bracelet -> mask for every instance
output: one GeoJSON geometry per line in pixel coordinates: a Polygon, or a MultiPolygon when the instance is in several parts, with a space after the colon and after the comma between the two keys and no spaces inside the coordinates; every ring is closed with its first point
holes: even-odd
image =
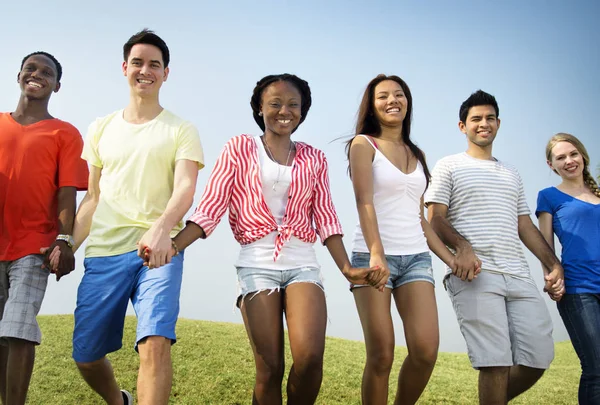
{"type": "Polygon", "coordinates": [[[179,250],[174,240],[175,239],[171,239],[171,243],[173,250],[174,248],[175,254],[172,256],[177,256],[179,254],[179,250]]]}

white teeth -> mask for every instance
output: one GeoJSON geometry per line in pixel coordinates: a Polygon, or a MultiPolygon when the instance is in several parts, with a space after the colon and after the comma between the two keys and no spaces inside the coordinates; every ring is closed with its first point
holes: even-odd
{"type": "Polygon", "coordinates": [[[34,87],[41,88],[42,86],[42,85],[36,82],[31,81],[27,83],[29,85],[34,87]]]}
{"type": "Polygon", "coordinates": [[[388,113],[397,112],[400,112],[400,109],[398,108],[392,108],[385,111],[388,113]]]}
{"type": "Polygon", "coordinates": [[[278,122],[285,124],[287,124],[292,121],[290,120],[278,120],[278,122]]]}
{"type": "Polygon", "coordinates": [[[152,82],[153,81],[142,79],[138,79],[138,82],[144,84],[151,84],[152,82]]]}

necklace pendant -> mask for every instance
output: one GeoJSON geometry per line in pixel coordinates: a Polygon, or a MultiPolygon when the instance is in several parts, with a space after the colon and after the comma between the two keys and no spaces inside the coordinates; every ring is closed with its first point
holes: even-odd
{"type": "Polygon", "coordinates": [[[273,191],[276,191],[276,186],[277,182],[274,182],[272,188],[273,191]]]}

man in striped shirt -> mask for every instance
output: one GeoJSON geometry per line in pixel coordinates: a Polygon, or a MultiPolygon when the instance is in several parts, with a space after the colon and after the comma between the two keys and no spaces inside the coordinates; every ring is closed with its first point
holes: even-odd
{"type": "Polygon", "coordinates": [[[497,102],[492,95],[479,90],[471,95],[461,106],[459,128],[467,137],[468,147],[466,152],[442,158],[433,169],[431,184],[425,198],[432,227],[440,237],[456,254],[457,269],[447,272],[444,282],[454,307],[473,367],[479,370],[479,398],[481,404],[505,404],[535,384],[549,366],[553,358],[552,322],[547,308],[531,276],[520,241],[551,271],[545,275],[545,290],[551,292],[553,299],[559,299],[564,292],[563,271],[560,263],[531,220],[521,179],[516,169],[492,157],[492,145],[500,125],[497,102]]]}

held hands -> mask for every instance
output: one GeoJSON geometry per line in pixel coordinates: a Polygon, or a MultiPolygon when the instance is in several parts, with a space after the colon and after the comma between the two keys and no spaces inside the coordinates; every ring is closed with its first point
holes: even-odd
{"type": "Polygon", "coordinates": [[[384,255],[376,254],[370,254],[370,271],[367,275],[367,282],[372,286],[382,292],[385,290],[385,286],[388,280],[390,275],[390,271],[386,260],[384,255]]]}
{"type": "Polygon", "coordinates": [[[138,243],[138,256],[144,260],[144,264],[150,268],[157,268],[169,263],[175,254],[170,237],[169,232],[157,227],[152,226],[143,236],[138,243]]]}
{"type": "Polygon", "coordinates": [[[564,284],[564,270],[560,264],[555,264],[553,267],[551,272],[544,277],[545,283],[543,291],[548,293],[551,299],[555,301],[559,302],[566,291],[564,284]]]}
{"type": "Polygon", "coordinates": [[[74,251],[64,241],[56,240],[51,246],[40,249],[40,253],[45,256],[41,267],[49,269],[51,273],[56,274],[56,280],[59,281],[61,277],[69,274],[75,267],[74,251]]]}
{"type": "Polygon", "coordinates": [[[387,276],[380,280],[373,275],[381,269],[377,267],[371,268],[357,268],[349,267],[343,271],[343,274],[349,282],[355,285],[370,285],[379,290],[379,291],[383,291],[385,287],[385,283],[387,280],[387,276]]]}
{"type": "Polygon", "coordinates": [[[470,246],[469,247],[457,249],[454,259],[448,264],[454,275],[464,281],[473,281],[481,271],[482,262],[475,254],[470,246]]]}

